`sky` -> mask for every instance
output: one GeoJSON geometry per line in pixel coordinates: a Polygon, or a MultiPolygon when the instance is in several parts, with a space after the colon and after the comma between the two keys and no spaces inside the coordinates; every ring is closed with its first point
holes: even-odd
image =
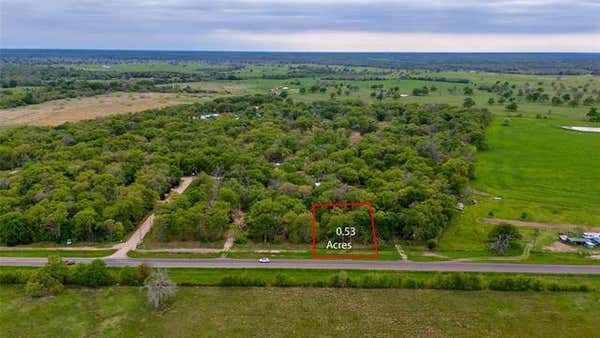
{"type": "Polygon", "coordinates": [[[563,1],[545,0],[395,0],[266,0],[260,1],[238,0],[0,0],[0,48],[146,49],[161,50],[316,51],[466,52],[600,52],[600,0],[563,1]]]}

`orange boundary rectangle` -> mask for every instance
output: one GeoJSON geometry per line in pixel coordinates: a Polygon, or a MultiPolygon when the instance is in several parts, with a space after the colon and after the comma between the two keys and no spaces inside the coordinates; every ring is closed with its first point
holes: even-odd
{"type": "Polygon", "coordinates": [[[376,233],[376,228],[375,224],[373,206],[371,202],[340,202],[336,203],[312,203],[312,255],[313,259],[379,259],[379,254],[378,241],[376,233]],[[317,237],[316,228],[316,209],[319,208],[346,207],[350,207],[366,206],[369,208],[369,212],[375,253],[371,255],[359,254],[328,255],[319,255],[316,251],[316,241],[317,237]]]}

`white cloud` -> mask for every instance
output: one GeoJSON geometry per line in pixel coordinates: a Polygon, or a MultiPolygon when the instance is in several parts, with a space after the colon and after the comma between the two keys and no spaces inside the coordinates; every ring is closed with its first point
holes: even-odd
{"type": "Polygon", "coordinates": [[[303,51],[358,51],[439,52],[542,52],[554,51],[595,52],[600,51],[600,33],[586,34],[442,34],[420,33],[383,33],[319,31],[296,33],[251,33],[239,31],[222,31],[212,34],[213,41],[223,37],[236,40],[250,50],[303,51]]]}
{"type": "Polygon", "coordinates": [[[542,0],[279,0],[10,0],[0,0],[0,47],[17,48],[123,48],[170,49],[250,49],[303,50],[342,50],[455,51],[557,51],[561,50],[580,51],[598,50],[598,36],[600,29],[600,1],[588,0],[572,1],[542,0]]]}

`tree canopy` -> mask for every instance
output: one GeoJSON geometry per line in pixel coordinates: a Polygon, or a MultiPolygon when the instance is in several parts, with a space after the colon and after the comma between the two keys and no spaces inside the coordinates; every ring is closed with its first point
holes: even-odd
{"type": "Polygon", "coordinates": [[[256,95],[218,99],[208,102],[66,124],[55,127],[17,127],[0,130],[0,241],[10,245],[35,241],[61,241],[67,239],[94,241],[117,240],[132,229],[179,180],[182,175],[200,174],[188,192],[160,208],[157,220],[163,239],[218,240],[232,221],[232,213],[241,210],[247,213],[248,236],[258,241],[288,240],[294,242],[309,242],[310,208],[312,202],[373,201],[379,235],[385,238],[407,238],[426,239],[435,237],[451,218],[458,197],[473,174],[473,158],[478,147],[484,147],[484,130],[492,115],[485,109],[439,105],[421,105],[384,102],[369,104],[351,100],[302,103],[276,96],[256,95]],[[360,133],[360,141],[351,141],[351,133],[360,133]]]}

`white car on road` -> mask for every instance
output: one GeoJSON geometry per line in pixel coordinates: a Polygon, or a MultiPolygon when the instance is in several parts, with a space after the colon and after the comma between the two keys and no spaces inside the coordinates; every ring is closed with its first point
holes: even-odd
{"type": "Polygon", "coordinates": [[[270,263],[270,259],[268,257],[264,257],[262,258],[261,258],[257,261],[260,263],[270,263]]]}

